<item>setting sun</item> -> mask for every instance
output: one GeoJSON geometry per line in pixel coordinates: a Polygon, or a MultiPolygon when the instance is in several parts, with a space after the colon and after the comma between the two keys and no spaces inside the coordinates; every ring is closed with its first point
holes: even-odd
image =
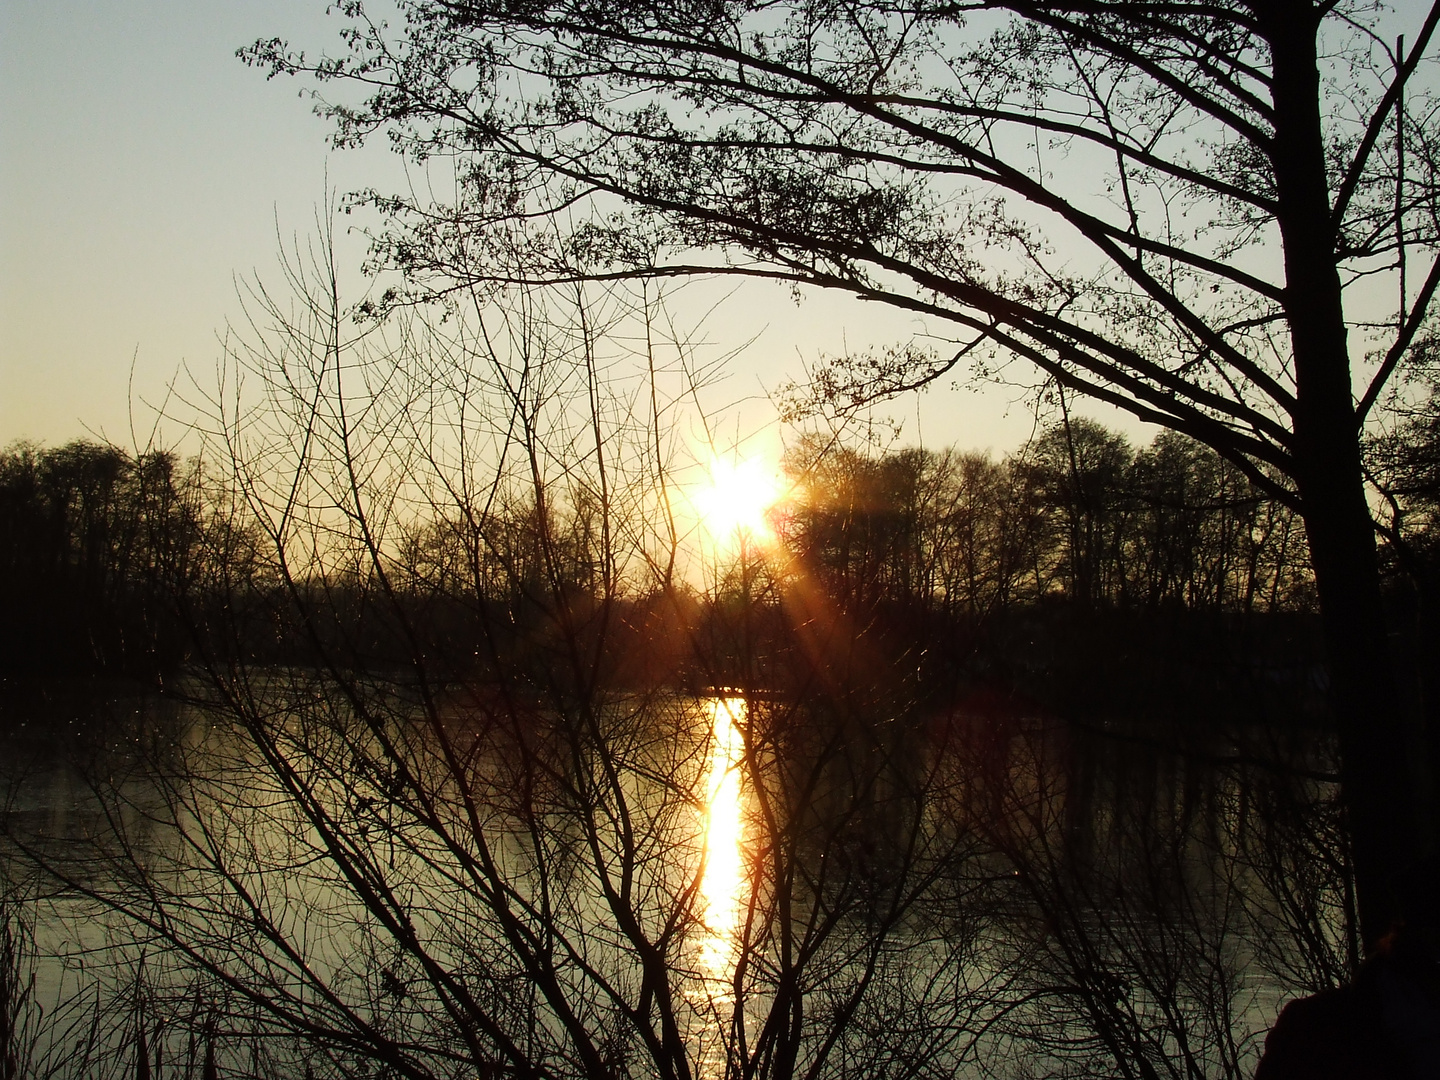
{"type": "Polygon", "coordinates": [[[694,502],[707,531],[718,541],[728,541],[737,534],[746,534],[755,539],[768,540],[773,534],[766,515],[780,495],[778,480],[762,459],[754,458],[735,463],[716,458],[710,465],[710,485],[694,494],[694,502]]]}

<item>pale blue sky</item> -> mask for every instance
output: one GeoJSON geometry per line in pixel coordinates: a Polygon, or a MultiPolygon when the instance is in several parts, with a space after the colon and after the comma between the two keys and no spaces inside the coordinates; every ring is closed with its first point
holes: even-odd
{"type": "MultiPolygon", "coordinates": [[[[132,394],[142,442],[167,383],[184,364],[203,381],[221,355],[216,334],[239,313],[235,278],[274,274],[277,223],[285,235],[307,232],[327,182],[342,191],[370,183],[389,188],[404,182],[404,172],[380,149],[332,154],[325,144],[326,129],[292,82],[270,83],[235,59],[234,50],[260,36],[280,36],[318,52],[335,41],[336,22],[324,17],[325,0],[0,0],[0,447],[20,437],[55,443],[90,432],[129,444],[132,394]]],[[[784,292],[751,286],[711,315],[705,335],[723,350],[757,336],[715,402],[752,399],[736,429],[757,430],[770,422],[763,395],[819,352],[902,339],[922,328],[912,321],[839,296],[813,298],[797,309],[784,292]]],[[[905,441],[1009,449],[1028,434],[1032,422],[1012,391],[988,393],[943,387],[895,406],[905,423],[905,441]]],[[[353,236],[341,253],[351,267],[358,265],[364,241],[353,236]]],[[[174,442],[183,427],[172,421],[162,437],[174,442]]]]}
{"type": "MultiPolygon", "coordinates": [[[[0,445],[20,436],[58,442],[90,430],[128,442],[127,388],[133,356],[137,394],[152,400],[183,361],[208,369],[218,354],[215,332],[236,309],[234,277],[268,267],[274,258],[276,218],[285,230],[304,229],[325,188],[325,128],[291,86],[268,83],[233,57],[237,47],[265,33],[322,38],[328,31],[322,5],[283,0],[128,0],[124,3],[77,0],[3,0],[0,4],[0,394],[0,445]]],[[[361,161],[340,157],[330,163],[332,183],[346,183],[361,161]]]]}

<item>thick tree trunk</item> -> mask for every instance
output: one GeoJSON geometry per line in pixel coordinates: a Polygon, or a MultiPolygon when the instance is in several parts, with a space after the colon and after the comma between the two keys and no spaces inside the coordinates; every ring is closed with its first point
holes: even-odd
{"type": "Polygon", "coordinates": [[[1319,19],[1310,0],[1292,0],[1260,6],[1272,23],[1275,130],[1274,161],[1286,276],[1286,307],[1292,342],[1298,401],[1294,416],[1294,461],[1323,621],[1332,696],[1338,726],[1343,788],[1350,824],[1362,936],[1369,946],[1388,931],[1393,913],[1391,879],[1418,855],[1420,801],[1415,766],[1423,757],[1407,736],[1408,727],[1393,672],[1384,619],[1375,536],[1363,480],[1344,315],[1324,158],[1316,45],[1319,19]]]}

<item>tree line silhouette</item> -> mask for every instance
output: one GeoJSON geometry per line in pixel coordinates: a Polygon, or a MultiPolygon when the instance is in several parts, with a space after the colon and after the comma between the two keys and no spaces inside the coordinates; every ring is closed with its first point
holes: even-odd
{"type": "MultiPolygon", "coordinates": [[[[941,652],[946,634],[972,643],[976,632],[1018,612],[1049,608],[1086,612],[1305,613],[1314,610],[1313,584],[1298,516],[1206,446],[1169,431],[1140,448],[1091,419],[1059,420],[1010,456],[910,449],[873,453],[807,435],[784,458],[790,494],[774,512],[783,558],[771,558],[768,574],[803,572],[839,611],[863,619],[904,611],[941,652]]],[[[14,672],[156,672],[176,669],[197,646],[284,663],[310,655],[297,626],[270,609],[290,603],[256,537],[236,530],[231,491],[196,461],[156,450],[137,454],[83,439],[52,449],[21,443],[0,452],[0,594],[9,613],[0,664],[14,672]]],[[[394,558],[396,586],[410,604],[424,606],[437,650],[464,652],[462,640],[476,631],[464,612],[472,601],[514,607],[544,575],[542,533],[564,538],[549,554],[577,594],[599,595],[598,508],[584,504],[547,507],[544,527],[532,500],[519,499],[486,519],[483,541],[441,514],[406,521],[394,558]]],[[[314,600],[309,631],[328,641],[341,634],[379,658],[394,645],[366,614],[370,582],[296,582],[314,600]]],[[[665,652],[658,635],[645,646],[665,652]]]]}
{"type": "Polygon", "coordinates": [[[119,673],[173,668],[186,653],[184,628],[176,616],[175,601],[195,587],[201,556],[199,538],[205,497],[198,471],[169,452],[152,450],[133,455],[113,446],[81,439],[53,449],[22,442],[0,452],[0,602],[7,614],[0,632],[0,664],[9,670],[60,674],[103,669],[119,673]]]}
{"type": "Polygon", "coordinates": [[[885,597],[919,600],[943,613],[974,618],[1003,607],[1061,598],[1083,608],[1256,612],[1313,609],[1313,587],[1298,517],[1212,450],[1184,436],[1162,431],[1149,446],[1135,449],[1125,437],[1085,418],[1054,423],[1021,450],[998,461],[984,454],[906,450],[871,458],[846,450],[828,452],[813,439],[791,450],[786,463],[805,485],[785,538],[846,602],[860,607],[885,597]]]}
{"type": "MultiPolygon", "coordinates": [[[[804,437],[785,455],[791,501],[776,511],[784,545],[845,609],[859,610],[884,603],[914,606],[948,619],[975,620],[1015,607],[1062,600],[1085,609],[1220,611],[1244,613],[1314,610],[1313,587],[1299,518],[1204,445],[1166,431],[1142,449],[1090,419],[1056,422],[1017,453],[998,460],[987,454],[909,449],[873,454],[804,437]]],[[[10,612],[4,661],[16,669],[173,667],[184,656],[185,636],[173,602],[198,600],[217,579],[209,560],[234,549],[209,550],[217,485],[207,488],[202,464],[162,450],[133,455],[116,447],[80,440],[52,449],[21,443],[0,452],[0,587],[10,612]]],[[[487,598],[497,600],[539,571],[534,507],[518,507],[498,516],[491,527],[487,598]]],[[[412,591],[444,596],[450,576],[464,565],[458,537],[443,521],[412,521],[398,562],[412,573],[412,591]]],[[[566,554],[576,589],[596,588],[593,511],[566,508],[572,537],[566,554]]],[[[256,562],[253,586],[266,581],[256,562]]]]}

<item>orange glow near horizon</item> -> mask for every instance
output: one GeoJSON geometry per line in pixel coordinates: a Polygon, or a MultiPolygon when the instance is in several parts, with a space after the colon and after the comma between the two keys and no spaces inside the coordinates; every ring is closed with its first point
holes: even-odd
{"type": "Polygon", "coordinates": [[[737,698],[712,698],[706,703],[712,720],[713,740],[706,791],[705,824],[706,863],[700,888],[705,932],[701,955],[703,965],[710,976],[721,979],[730,977],[744,889],[742,804],[740,767],[744,754],[743,736],[738,725],[745,712],[744,700],[737,698]]]}
{"type": "Polygon", "coordinates": [[[750,458],[740,462],[731,462],[715,457],[710,464],[710,485],[695,492],[693,500],[705,528],[717,543],[726,544],[740,535],[766,544],[775,538],[767,514],[780,497],[780,484],[772,469],[760,458],[750,458]]]}

